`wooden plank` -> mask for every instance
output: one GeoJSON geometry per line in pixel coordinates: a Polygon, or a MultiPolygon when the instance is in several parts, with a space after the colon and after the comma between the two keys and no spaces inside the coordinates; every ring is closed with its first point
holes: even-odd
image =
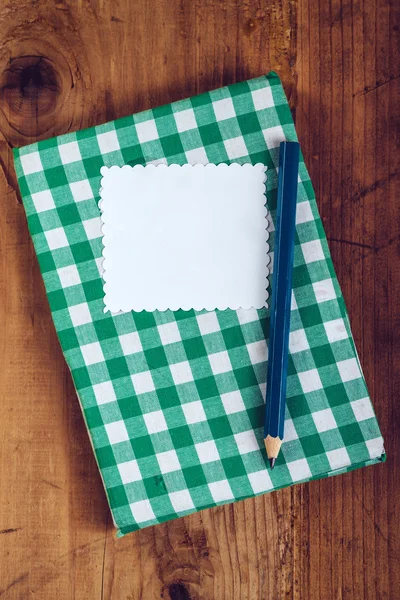
{"type": "Polygon", "coordinates": [[[399,511],[399,462],[398,458],[399,428],[394,422],[393,412],[399,387],[399,378],[395,366],[399,360],[399,349],[394,340],[399,323],[395,311],[399,287],[399,221],[395,217],[396,205],[394,187],[400,181],[395,116],[399,111],[399,75],[395,57],[398,52],[399,5],[384,0],[342,3],[334,1],[317,3],[305,0],[300,3],[298,13],[299,42],[297,60],[297,129],[316,192],[333,259],[346,301],[360,358],[386,442],[388,460],[386,464],[306,487],[309,527],[304,536],[310,552],[310,573],[303,571],[302,589],[309,591],[300,598],[393,598],[399,593],[399,575],[393,566],[399,558],[399,521],[393,519],[399,511]]]}
{"type": "Polygon", "coordinates": [[[399,17],[394,0],[364,0],[360,3],[314,2],[215,0],[142,0],[41,2],[0,0],[0,132],[0,203],[3,217],[0,222],[0,389],[3,409],[0,424],[0,598],[140,600],[163,598],[167,600],[238,599],[395,598],[399,588],[399,430],[396,422],[399,352],[396,335],[399,330],[398,208],[395,201],[399,175],[396,119],[399,107],[398,51],[399,17]],[[267,72],[272,68],[280,73],[294,113],[305,157],[315,185],[334,260],[349,309],[360,356],[386,440],[389,457],[387,464],[326,481],[313,483],[195,515],[136,533],[116,541],[105,497],[70,378],[57,341],[22,208],[16,194],[10,147],[88,126],[267,72]]]}

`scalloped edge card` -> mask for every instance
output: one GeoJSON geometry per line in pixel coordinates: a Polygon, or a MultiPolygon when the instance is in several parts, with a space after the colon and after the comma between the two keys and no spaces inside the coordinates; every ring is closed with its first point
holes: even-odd
{"type": "Polygon", "coordinates": [[[100,204],[103,239],[104,296],[105,312],[184,310],[258,308],[267,306],[268,264],[268,249],[267,215],[265,191],[266,169],[265,165],[235,164],[213,165],[146,165],[101,167],[101,199],[100,204]]]}

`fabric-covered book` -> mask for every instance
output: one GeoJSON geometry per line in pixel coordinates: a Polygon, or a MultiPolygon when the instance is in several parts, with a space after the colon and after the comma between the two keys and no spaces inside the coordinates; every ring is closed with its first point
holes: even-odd
{"type": "MultiPolygon", "coordinates": [[[[302,481],[325,477],[384,460],[383,441],[368,394],[352,338],[344,301],[336,278],[309,176],[301,158],[299,175],[285,437],[274,471],[268,469],[263,437],[269,320],[268,309],[105,313],[102,273],[102,235],[99,205],[101,166],[148,164],[262,163],[267,166],[266,201],[273,220],[275,215],[279,142],[297,140],[289,106],[277,74],[239,83],[89,129],[32,144],[14,151],[16,172],[55,327],[77,391],[114,520],[119,535],[203,509],[264,493],[302,481]]],[[[269,241],[271,253],[274,247],[273,226],[269,241]]]]}

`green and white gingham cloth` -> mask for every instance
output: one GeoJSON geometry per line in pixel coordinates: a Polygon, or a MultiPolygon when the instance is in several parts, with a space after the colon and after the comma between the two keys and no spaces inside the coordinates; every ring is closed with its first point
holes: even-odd
{"type": "Polygon", "coordinates": [[[383,442],[368,394],[351,335],[345,305],[336,278],[309,176],[302,158],[300,164],[285,432],[285,440],[274,470],[268,470],[263,438],[269,321],[268,310],[145,312],[113,315],[103,313],[102,244],[98,203],[101,166],[159,163],[262,163],[268,166],[267,204],[275,216],[279,141],[297,139],[291,113],[277,74],[272,74],[230,86],[88,129],[33,144],[14,151],[16,170],[31,233],[41,269],[56,330],[73,377],[119,535],[210,507],[257,495],[301,481],[323,477],[384,460],[383,442]]]}

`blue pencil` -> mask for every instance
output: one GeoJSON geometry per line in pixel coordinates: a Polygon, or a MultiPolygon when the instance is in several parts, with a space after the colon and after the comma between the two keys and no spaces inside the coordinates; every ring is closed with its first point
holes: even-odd
{"type": "Polygon", "coordinates": [[[284,436],[284,428],[290,318],[295,227],[299,161],[299,144],[295,142],[282,142],[280,146],[275,243],[270,322],[270,332],[267,377],[266,408],[264,435],[265,445],[271,468],[274,467],[284,436]]]}

